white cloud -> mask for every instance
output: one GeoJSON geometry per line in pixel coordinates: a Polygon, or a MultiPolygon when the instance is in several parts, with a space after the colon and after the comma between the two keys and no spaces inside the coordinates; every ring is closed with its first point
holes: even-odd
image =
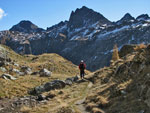
{"type": "Polygon", "coordinates": [[[4,16],[8,15],[4,12],[4,10],[0,8],[0,18],[1,20],[4,16]]]}

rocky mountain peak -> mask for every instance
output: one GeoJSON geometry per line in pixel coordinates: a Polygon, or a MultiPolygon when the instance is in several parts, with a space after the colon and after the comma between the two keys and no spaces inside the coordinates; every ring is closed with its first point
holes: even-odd
{"type": "Polygon", "coordinates": [[[99,21],[100,24],[108,24],[112,23],[101,14],[97,12],[93,11],[95,10],[90,9],[85,6],[83,6],[83,7],[79,9],[78,8],[74,11],[76,12],[72,11],[68,24],[68,25],[71,29],[75,28],[79,28],[85,26],[89,26],[87,25],[93,24],[99,21]]]}
{"type": "Polygon", "coordinates": [[[123,20],[134,20],[134,17],[130,16],[132,15],[128,13],[126,13],[122,19],[123,20]]]}
{"type": "Polygon", "coordinates": [[[24,20],[18,23],[18,24],[13,26],[10,30],[11,31],[16,31],[28,33],[35,32],[40,32],[44,30],[41,28],[40,28],[34,24],[30,21],[26,20],[24,20]]]}
{"type": "Polygon", "coordinates": [[[119,21],[116,22],[119,24],[120,24],[124,22],[130,22],[135,20],[135,18],[131,16],[131,14],[130,13],[126,13],[119,21]]]}
{"type": "Polygon", "coordinates": [[[139,21],[142,20],[150,19],[150,18],[148,14],[144,14],[140,15],[135,19],[139,21]]]}

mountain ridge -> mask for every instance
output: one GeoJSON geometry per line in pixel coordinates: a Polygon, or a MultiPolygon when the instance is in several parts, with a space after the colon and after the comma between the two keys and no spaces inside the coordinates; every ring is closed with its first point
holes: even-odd
{"type": "Polygon", "coordinates": [[[112,22],[108,21],[105,17],[98,13],[86,7],[83,7],[73,12],[70,18],[73,18],[68,21],[61,22],[40,32],[31,32],[5,31],[0,31],[0,40],[6,39],[5,44],[10,47],[18,53],[23,54],[31,54],[38,55],[44,53],[56,53],[62,56],[76,64],[77,66],[82,58],[85,61],[89,70],[94,71],[105,66],[109,66],[112,52],[113,45],[117,44],[119,49],[126,44],[137,44],[144,43],[146,44],[150,42],[149,38],[150,34],[150,20],[149,16],[145,14],[141,15],[133,21],[130,21],[133,19],[131,15],[127,13],[122,19],[124,21],[120,21],[119,24],[116,22],[112,22]],[[81,21],[74,22],[76,19],[81,21]],[[100,19],[104,22],[100,22],[99,20],[100,19]],[[28,41],[29,43],[24,44],[28,41]]]}
{"type": "MultiPolygon", "coordinates": [[[[86,10],[97,13],[98,14],[99,14],[106,19],[103,15],[98,12],[91,9],[85,6],[80,7],[82,8],[77,8],[76,10],[71,12],[70,16],[68,21],[67,20],[59,22],[60,23],[50,26],[52,27],[48,27],[46,28],[50,28],[65,22],[68,22],[70,19],[73,14],[78,12],[79,11],[85,10],[88,11],[86,10]]],[[[130,13],[126,13],[121,19],[120,17],[120,20],[118,20],[114,21],[114,23],[118,22],[119,21],[125,17],[128,15],[129,16],[131,17],[129,18],[133,18],[133,20],[136,19],[138,19],[142,17],[147,18],[147,19],[150,18],[148,14],[142,14],[136,17],[137,18],[130,16],[132,15],[130,13]]],[[[28,20],[23,20],[21,21],[17,24],[16,25],[20,24],[20,23],[25,21],[28,22],[32,23],[33,25],[38,26],[34,24],[30,21],[28,20]]],[[[112,22],[113,21],[108,20],[111,24],[112,22]]],[[[12,30],[12,28],[8,29],[11,30],[12,30]]],[[[42,28],[41,28],[41,29],[45,30],[42,28]]],[[[14,26],[15,26],[15,25],[14,24],[14,26]]]]}

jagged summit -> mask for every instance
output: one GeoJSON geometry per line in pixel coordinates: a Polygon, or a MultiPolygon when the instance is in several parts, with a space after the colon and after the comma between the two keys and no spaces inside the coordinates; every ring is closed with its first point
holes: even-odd
{"type": "Polygon", "coordinates": [[[71,29],[74,28],[79,28],[85,26],[89,26],[87,25],[93,24],[99,21],[100,24],[110,24],[112,23],[101,14],[97,12],[93,11],[95,10],[90,9],[85,6],[81,7],[83,8],[77,9],[74,11],[76,12],[72,11],[69,21],[68,25],[71,29]]]}
{"type": "Polygon", "coordinates": [[[135,18],[130,15],[132,14],[126,13],[122,19],[120,19],[124,21],[129,20],[134,20],[135,18]]]}
{"type": "Polygon", "coordinates": [[[140,15],[135,19],[139,21],[142,20],[150,19],[150,18],[148,14],[144,14],[140,15]]]}
{"type": "Polygon", "coordinates": [[[84,7],[79,8],[72,12],[69,21],[63,21],[53,26],[48,28],[43,32],[38,32],[38,27],[32,23],[28,21],[23,21],[16,25],[11,28],[11,31],[20,31],[18,32],[0,31],[0,38],[1,42],[5,42],[7,46],[11,47],[14,50],[18,53],[23,54],[21,53],[27,54],[31,53],[37,55],[44,53],[57,53],[69,60],[78,65],[78,64],[82,58],[85,61],[88,69],[94,71],[102,67],[109,65],[109,61],[111,58],[112,48],[116,43],[119,49],[125,44],[133,44],[146,43],[144,44],[150,43],[149,37],[150,35],[150,20],[148,15],[141,15],[136,19],[142,19],[139,21],[133,18],[129,13],[125,14],[123,18],[119,21],[124,21],[119,24],[115,22],[111,22],[108,20],[101,14],[87,7],[83,6],[84,7]],[[24,49],[24,43],[26,39],[30,42],[30,46],[26,46],[26,49],[24,49]],[[36,32],[38,33],[32,33],[36,32]]]}
{"type": "Polygon", "coordinates": [[[118,22],[117,20],[117,24],[120,24],[124,22],[130,22],[135,20],[135,18],[131,16],[131,14],[130,13],[126,13],[118,22]]]}
{"type": "Polygon", "coordinates": [[[18,24],[13,26],[10,30],[11,31],[16,31],[28,33],[35,32],[39,32],[44,30],[41,28],[40,28],[34,24],[30,21],[26,20],[24,20],[18,23],[18,24]]]}

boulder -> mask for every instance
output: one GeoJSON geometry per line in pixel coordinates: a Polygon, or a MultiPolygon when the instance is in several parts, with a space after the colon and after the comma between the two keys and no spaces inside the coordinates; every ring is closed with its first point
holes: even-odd
{"type": "Polygon", "coordinates": [[[44,68],[45,69],[41,69],[39,73],[40,75],[40,77],[50,77],[51,76],[51,72],[44,68]]]}
{"type": "Polygon", "coordinates": [[[20,70],[16,69],[11,70],[17,74],[17,75],[24,76],[25,74],[25,72],[20,72],[20,70]]]}
{"type": "Polygon", "coordinates": [[[65,81],[66,85],[71,85],[78,80],[79,80],[78,76],[74,76],[76,77],[67,78],[65,81]]]}
{"type": "Polygon", "coordinates": [[[21,72],[17,69],[13,69],[12,71],[16,73],[17,73],[21,72]]]}
{"type": "Polygon", "coordinates": [[[14,62],[14,66],[19,67],[19,64],[15,63],[14,62]]]}
{"type": "Polygon", "coordinates": [[[38,72],[32,72],[31,75],[38,75],[40,73],[38,72]]]}
{"type": "Polygon", "coordinates": [[[33,89],[30,93],[30,94],[35,95],[42,94],[40,93],[45,92],[44,86],[42,85],[40,86],[38,86],[33,89]]]}
{"type": "Polygon", "coordinates": [[[18,79],[9,74],[3,74],[2,73],[1,78],[3,78],[7,80],[14,80],[18,79]]]}
{"type": "Polygon", "coordinates": [[[65,81],[66,85],[72,85],[73,84],[73,80],[71,78],[67,78],[65,81]]]}
{"type": "Polygon", "coordinates": [[[46,96],[41,94],[39,96],[38,94],[37,100],[40,101],[47,99],[46,98],[46,96]]]}
{"type": "Polygon", "coordinates": [[[26,66],[22,66],[21,68],[21,72],[24,72],[26,74],[31,74],[32,72],[31,68],[26,66]]]}
{"type": "Polygon", "coordinates": [[[7,71],[6,68],[2,67],[0,67],[0,69],[2,72],[6,72],[7,71]]]}
{"type": "Polygon", "coordinates": [[[65,83],[64,81],[60,80],[55,80],[51,82],[46,82],[48,83],[44,84],[45,91],[49,91],[55,89],[59,89],[64,88],[66,84],[65,83]]]}
{"type": "Polygon", "coordinates": [[[25,74],[25,72],[19,72],[18,75],[20,76],[24,76],[25,74]]]}
{"type": "Polygon", "coordinates": [[[5,65],[5,62],[4,61],[0,61],[0,67],[5,65]]]}
{"type": "Polygon", "coordinates": [[[34,89],[29,92],[29,94],[36,95],[38,95],[44,92],[47,92],[51,90],[64,88],[66,85],[64,81],[60,80],[53,80],[55,81],[48,82],[43,85],[35,87],[34,89]]]}

